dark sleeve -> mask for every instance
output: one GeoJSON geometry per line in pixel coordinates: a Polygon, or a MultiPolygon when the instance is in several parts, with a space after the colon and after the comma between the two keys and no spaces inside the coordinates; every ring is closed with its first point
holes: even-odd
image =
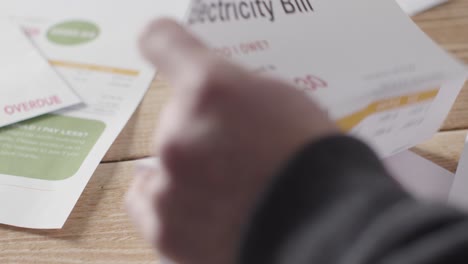
{"type": "Polygon", "coordinates": [[[355,139],[344,136],[334,136],[309,145],[293,158],[275,181],[260,203],[247,228],[241,250],[239,263],[246,264],[405,264],[468,263],[468,220],[463,214],[443,206],[425,204],[410,197],[390,176],[374,153],[366,145],[355,139]]]}

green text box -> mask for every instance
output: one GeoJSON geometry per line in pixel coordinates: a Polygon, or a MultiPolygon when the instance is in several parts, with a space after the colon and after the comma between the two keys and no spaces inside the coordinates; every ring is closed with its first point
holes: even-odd
{"type": "Polygon", "coordinates": [[[16,176],[46,180],[63,180],[71,177],[76,173],[91,150],[105,129],[105,125],[102,121],[84,119],[55,115],[45,115],[43,116],[0,129],[0,174],[12,175],[16,176]]]}

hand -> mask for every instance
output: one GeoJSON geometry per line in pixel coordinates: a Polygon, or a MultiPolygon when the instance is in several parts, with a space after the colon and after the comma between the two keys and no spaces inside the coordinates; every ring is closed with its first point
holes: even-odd
{"type": "Polygon", "coordinates": [[[317,106],[301,92],[278,80],[256,75],[218,57],[181,26],[170,20],[158,20],[149,26],[141,41],[141,48],[146,58],[156,65],[174,88],[173,97],[163,114],[155,151],[161,155],[161,167],[141,166],[127,197],[127,204],[130,214],[148,240],[152,242],[162,255],[180,263],[209,264],[234,264],[243,229],[257,201],[272,179],[292,156],[305,144],[337,132],[335,126],[317,106]]]}

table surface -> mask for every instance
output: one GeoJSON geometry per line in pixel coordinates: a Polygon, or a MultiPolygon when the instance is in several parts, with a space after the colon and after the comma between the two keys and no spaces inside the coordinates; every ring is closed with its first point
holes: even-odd
{"type": "MultiPolygon", "coordinates": [[[[124,194],[132,177],[133,166],[136,160],[149,156],[152,152],[151,147],[151,140],[154,134],[160,111],[169,97],[170,89],[161,81],[156,79],[143,102],[126,127],[107,154],[92,178],[66,224],[62,230],[46,231],[27,230],[4,226],[0,226],[0,263],[41,263],[45,264],[64,263],[157,263],[157,257],[132,228],[124,211],[122,203],[124,194]]],[[[452,0],[451,2],[414,17],[415,22],[436,42],[463,61],[468,64],[468,0],[452,0]]],[[[429,141],[413,149],[418,153],[451,171],[455,171],[468,129],[468,83],[460,95],[451,113],[440,132],[429,141]]]]}

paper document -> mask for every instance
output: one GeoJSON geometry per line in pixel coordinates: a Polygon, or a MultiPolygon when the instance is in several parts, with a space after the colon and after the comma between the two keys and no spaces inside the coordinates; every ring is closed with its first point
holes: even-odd
{"type": "Polygon", "coordinates": [[[139,34],[151,18],[164,15],[181,19],[186,12],[188,1],[138,0],[131,1],[89,0],[71,1],[63,0],[26,1],[22,0],[1,0],[0,10],[6,13],[28,33],[31,39],[54,67],[73,88],[86,104],[23,122],[0,130],[0,223],[29,228],[61,228],[69,215],[83,190],[99,163],[138,105],[154,77],[154,70],[141,58],[137,47],[139,34]]]}
{"type": "Polygon", "coordinates": [[[60,76],[56,73],[24,34],[19,27],[6,18],[0,16],[0,30],[1,34],[0,55],[0,123],[0,127],[70,106],[74,105],[80,102],[79,98],[70,88],[60,76]]]}
{"type": "Polygon", "coordinates": [[[468,138],[467,138],[463,152],[460,159],[458,168],[455,177],[454,182],[449,198],[451,203],[454,204],[463,209],[468,210],[468,138]]]}
{"type": "Polygon", "coordinates": [[[294,84],[307,95],[316,99],[342,129],[362,139],[371,145],[383,158],[407,149],[432,136],[440,127],[465,81],[466,75],[464,67],[439,47],[421,31],[393,0],[376,1],[372,0],[338,1],[333,0],[265,1],[258,5],[253,1],[219,1],[199,0],[193,2],[188,20],[191,28],[221,55],[232,59],[255,71],[280,77],[294,84]]]}
{"type": "Polygon", "coordinates": [[[383,160],[384,162],[390,172],[395,178],[406,190],[417,198],[433,202],[447,203],[454,179],[454,174],[432,162],[410,151],[405,151],[383,160]]]}
{"type": "Polygon", "coordinates": [[[445,169],[430,161],[425,159],[410,151],[405,151],[385,159],[384,163],[392,175],[402,186],[406,190],[415,197],[424,201],[435,202],[449,205],[468,213],[468,137],[467,139],[465,149],[459,162],[459,166],[455,175],[445,169]]]}
{"type": "Polygon", "coordinates": [[[448,0],[396,0],[396,1],[401,7],[404,11],[410,15],[414,15],[434,7],[441,4],[448,2],[448,0]]]}

